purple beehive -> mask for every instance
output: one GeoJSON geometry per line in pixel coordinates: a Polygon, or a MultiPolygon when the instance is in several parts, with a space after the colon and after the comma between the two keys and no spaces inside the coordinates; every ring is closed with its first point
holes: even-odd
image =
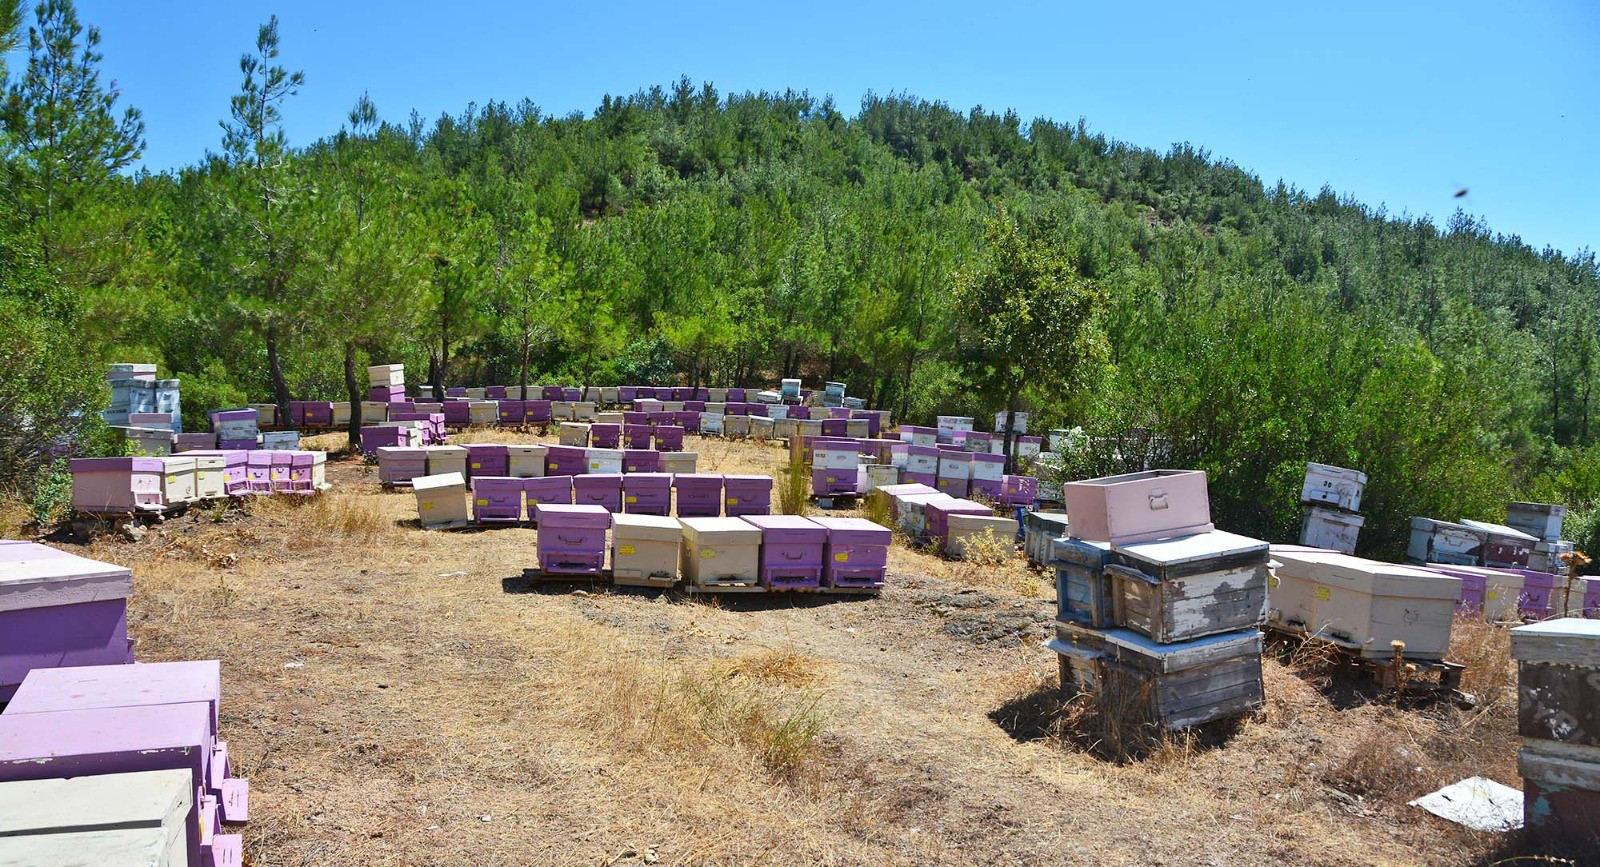
{"type": "Polygon", "coordinates": [[[304,495],[317,493],[315,481],[315,468],[320,458],[325,460],[325,452],[294,451],[289,453],[289,474],[285,492],[304,495]]]}
{"type": "Polygon", "coordinates": [[[464,399],[454,399],[445,401],[442,408],[446,424],[450,426],[467,426],[471,423],[470,402],[464,399]]]}
{"type": "Polygon", "coordinates": [[[726,515],[730,517],[765,515],[771,514],[771,497],[773,486],[772,476],[752,475],[725,475],[723,479],[723,497],[726,515]]]}
{"type": "Polygon", "coordinates": [[[800,420],[809,420],[811,417],[811,408],[803,405],[791,406],[788,410],[788,418],[800,420]]]}
{"type": "Polygon", "coordinates": [[[299,427],[305,424],[305,401],[289,401],[289,425],[292,427],[299,427]]]}
{"type": "Polygon", "coordinates": [[[1561,579],[1554,574],[1517,568],[1504,570],[1524,575],[1524,585],[1519,600],[1519,611],[1523,617],[1533,619],[1544,619],[1554,614],[1559,615],[1559,601],[1554,596],[1560,586],[1561,579]]]}
{"type": "Polygon", "coordinates": [[[724,414],[729,416],[748,415],[748,405],[741,401],[733,401],[731,397],[724,405],[724,414]]]}
{"type": "Polygon", "coordinates": [[[699,411],[694,411],[685,410],[678,412],[672,413],[675,425],[681,429],[684,433],[699,433],[699,411]]]}
{"type": "Polygon", "coordinates": [[[657,388],[653,386],[641,386],[636,388],[634,400],[653,400],[657,398],[657,388]]]}
{"type": "Polygon", "coordinates": [[[721,517],[723,482],[723,476],[714,474],[679,474],[674,476],[674,488],[676,492],[676,513],[678,517],[721,517]]]}
{"type": "Polygon", "coordinates": [[[822,582],[823,558],[827,532],[823,527],[803,517],[794,515],[747,515],[744,520],[762,530],[762,540],[759,558],[759,576],[762,584],[772,590],[796,587],[820,587],[822,582]]]}
{"type": "Polygon", "coordinates": [[[548,425],[552,420],[552,406],[550,401],[539,399],[523,401],[524,423],[530,425],[548,425]]]}
{"type": "Polygon", "coordinates": [[[868,423],[868,438],[878,438],[880,433],[882,420],[880,412],[871,410],[852,410],[850,418],[855,419],[865,419],[868,423]]]}
{"type": "Polygon", "coordinates": [[[1004,455],[975,452],[969,457],[971,478],[969,484],[969,494],[982,496],[993,502],[1001,502],[1004,486],[1004,471],[1005,460],[1004,455]]]}
{"type": "Polygon", "coordinates": [[[441,444],[446,440],[445,418],[443,413],[412,412],[398,412],[392,411],[389,416],[389,421],[394,422],[417,421],[423,422],[425,426],[423,430],[423,445],[441,444]]]}
{"type": "Polygon", "coordinates": [[[949,516],[953,514],[965,514],[991,516],[995,513],[992,508],[982,503],[965,499],[945,499],[927,502],[923,507],[926,536],[943,541],[948,535],[949,516]]]}
{"type": "Polygon", "coordinates": [[[626,513],[666,516],[671,514],[672,474],[651,472],[628,473],[622,477],[623,509],[626,513]]]}
{"type": "Polygon", "coordinates": [[[1008,474],[1003,477],[1002,490],[1000,501],[1002,505],[1011,506],[1030,506],[1037,500],[1038,482],[1037,477],[1022,475],[1008,474]]]}
{"type": "Polygon", "coordinates": [[[647,423],[630,423],[623,424],[623,433],[624,439],[623,448],[629,450],[650,450],[653,434],[653,428],[647,423]]]}
{"type": "Polygon", "coordinates": [[[684,411],[688,412],[692,412],[697,414],[706,410],[706,405],[707,401],[703,399],[695,399],[693,400],[688,400],[684,402],[684,411]]]}
{"type": "Polygon", "coordinates": [[[851,409],[844,407],[827,407],[828,418],[849,420],[851,409]]]}
{"type": "Polygon", "coordinates": [[[847,437],[848,421],[844,419],[827,418],[821,420],[821,431],[823,436],[828,437],[847,437]]]}
{"type": "Polygon", "coordinates": [[[606,509],[591,505],[539,505],[537,551],[539,568],[547,574],[577,574],[598,575],[604,565],[606,531],[610,524],[610,514],[606,509]]]}
{"type": "Polygon", "coordinates": [[[519,477],[475,475],[471,481],[474,520],[479,523],[517,523],[521,520],[524,485],[525,480],[519,477]]]}
{"type": "Polygon", "coordinates": [[[622,425],[611,423],[593,423],[590,428],[590,442],[593,447],[607,449],[616,449],[620,447],[621,439],[622,425]]]}
{"type": "Polygon", "coordinates": [[[399,401],[393,402],[389,409],[390,414],[389,418],[394,419],[394,413],[414,413],[419,412],[416,401],[399,401]]]}
{"type": "Polygon", "coordinates": [[[675,417],[674,413],[660,410],[653,410],[648,413],[649,424],[654,427],[674,425],[675,417]]]}
{"type": "Polygon", "coordinates": [[[684,428],[671,424],[654,427],[654,444],[657,451],[668,452],[683,451],[684,428]]]}
{"type": "Polygon", "coordinates": [[[445,390],[445,396],[447,400],[453,399],[460,400],[466,400],[468,395],[466,387],[447,387],[445,390]]]}
{"type": "Polygon", "coordinates": [[[625,449],[623,453],[623,468],[625,473],[655,473],[659,471],[659,452],[649,448],[644,449],[625,449]]]}
{"type": "Polygon", "coordinates": [[[739,387],[729,387],[726,392],[725,400],[729,402],[738,402],[743,403],[746,399],[746,389],[739,387]]]}
{"type": "Polygon", "coordinates": [[[521,479],[526,499],[529,522],[537,522],[536,506],[549,505],[571,505],[573,501],[573,475],[548,475],[541,477],[530,477],[521,479]]]}
{"type": "Polygon", "coordinates": [[[202,450],[215,450],[217,441],[217,434],[208,432],[180,432],[175,435],[173,448],[174,452],[192,452],[202,450]]]}
{"type": "Polygon", "coordinates": [[[747,415],[765,417],[769,416],[767,405],[763,403],[755,402],[748,402],[743,405],[747,415]]]}
{"type": "Polygon", "coordinates": [[[7,701],[31,669],[66,666],[132,663],[133,655],[126,631],[126,601],[131,592],[131,572],[124,567],[91,560],[33,543],[7,544],[0,577],[0,701],[7,701]]]}
{"type": "Polygon", "coordinates": [[[270,452],[269,476],[271,488],[271,493],[287,493],[291,491],[291,474],[293,467],[293,452],[279,450],[270,452]]]}
{"type": "Polygon", "coordinates": [[[812,470],[812,490],[813,496],[824,498],[859,493],[858,489],[861,479],[861,472],[857,469],[834,469],[819,467],[812,470]]]}
{"type": "Polygon", "coordinates": [[[552,445],[547,448],[546,461],[546,475],[575,476],[583,474],[587,468],[587,453],[584,447],[552,445]]]}
{"type": "Polygon", "coordinates": [[[258,449],[260,445],[258,441],[254,439],[219,439],[218,444],[218,450],[237,450],[250,451],[258,449]]]}
{"type": "Polygon", "coordinates": [[[580,402],[582,399],[581,389],[574,387],[564,387],[562,391],[563,395],[563,400],[567,402],[580,402]]]}
{"type": "Polygon", "coordinates": [[[509,449],[503,444],[476,443],[466,445],[468,478],[481,475],[500,477],[509,476],[509,449]]]}
{"type": "MultiPolygon", "coordinates": [[[[498,423],[503,426],[519,426],[524,423],[525,413],[525,402],[519,399],[508,399],[502,396],[498,399],[498,423]]],[[[501,391],[505,391],[502,386],[501,391]]]]}
{"type": "Polygon", "coordinates": [[[373,402],[394,403],[404,401],[406,396],[404,385],[373,385],[369,387],[367,400],[373,402]]]}
{"type": "Polygon", "coordinates": [[[824,553],[824,584],[831,587],[846,588],[881,588],[885,582],[888,552],[892,534],[889,529],[864,519],[849,517],[821,517],[812,519],[827,531],[827,543],[824,553]]]}
{"type": "Polygon", "coordinates": [[[563,387],[558,386],[544,386],[541,390],[541,396],[543,400],[550,401],[561,402],[566,400],[563,387]]]}
{"type": "Polygon", "coordinates": [[[267,450],[257,450],[249,453],[247,460],[246,470],[249,490],[252,494],[270,494],[272,489],[271,476],[272,459],[274,452],[267,450]]]}
{"type": "Polygon", "coordinates": [[[638,386],[619,386],[618,391],[618,402],[622,404],[631,404],[638,396],[638,386]]]}
{"type": "Polygon", "coordinates": [[[598,506],[610,513],[622,512],[622,485],[624,477],[622,474],[600,473],[573,476],[574,503],[578,505],[598,506]]]}
{"type": "Polygon", "coordinates": [[[628,426],[649,426],[649,413],[644,411],[634,410],[627,410],[622,413],[625,428],[628,426]]]}
{"type": "MultiPolygon", "coordinates": [[[[506,386],[500,385],[491,385],[485,387],[485,399],[492,400],[504,400],[508,399],[508,391],[506,386]]],[[[521,400],[520,391],[517,400],[521,400]]]]}
{"type": "Polygon", "coordinates": [[[694,393],[693,387],[685,386],[676,386],[669,389],[670,397],[662,398],[677,401],[685,401],[693,399],[694,393]]]}
{"type": "MultiPolygon", "coordinates": [[[[193,703],[83,709],[36,713],[0,714],[0,782],[49,779],[169,769],[187,770],[197,791],[205,787],[215,746],[212,709],[202,701],[193,703]]],[[[213,838],[214,801],[207,795],[205,808],[197,801],[186,822],[186,839],[190,864],[201,865],[213,838]]]]}

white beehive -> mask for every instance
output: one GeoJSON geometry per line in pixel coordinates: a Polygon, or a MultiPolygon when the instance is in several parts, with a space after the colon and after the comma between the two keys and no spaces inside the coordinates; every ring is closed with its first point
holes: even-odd
{"type": "Polygon", "coordinates": [[[677,518],[637,514],[613,514],[612,519],[612,570],[614,583],[639,586],[671,586],[677,579],[683,530],[677,518]]]}
{"type": "Polygon", "coordinates": [[[681,569],[685,580],[691,584],[703,587],[721,585],[757,585],[759,576],[759,555],[762,533],[761,529],[739,518],[721,517],[693,517],[681,519],[684,534],[681,569]]]}
{"type": "Polygon", "coordinates": [[[1354,512],[1359,511],[1362,494],[1368,478],[1365,474],[1356,470],[1312,462],[1308,462],[1301,496],[1302,502],[1328,505],[1354,512]]]}
{"type": "Polygon", "coordinates": [[[425,528],[439,528],[465,525],[469,519],[466,499],[467,485],[463,475],[452,472],[439,475],[418,476],[411,481],[417,499],[419,519],[425,528]]]}
{"type": "Polygon", "coordinates": [[[1415,567],[1377,562],[1334,552],[1290,550],[1274,546],[1270,556],[1280,564],[1273,572],[1277,582],[1270,590],[1269,619],[1285,627],[1356,650],[1366,657],[1386,658],[1392,655],[1391,641],[1404,641],[1406,656],[1424,659],[1442,659],[1448,650],[1455,607],[1461,593],[1461,579],[1415,567]]]}

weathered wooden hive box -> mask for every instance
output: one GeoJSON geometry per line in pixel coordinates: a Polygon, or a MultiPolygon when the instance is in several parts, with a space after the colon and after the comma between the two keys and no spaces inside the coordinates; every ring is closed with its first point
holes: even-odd
{"type": "Polygon", "coordinates": [[[542,477],[545,472],[545,462],[547,458],[547,446],[532,444],[530,445],[508,445],[508,475],[521,478],[542,477]]]}
{"type": "Polygon", "coordinates": [[[1073,624],[1061,624],[1051,646],[1066,659],[1069,651],[1076,654],[1072,666],[1089,669],[1081,675],[1074,671],[1069,675],[1081,685],[1085,680],[1107,700],[1128,709],[1141,709],[1148,721],[1170,730],[1178,730],[1249,712],[1265,703],[1261,665],[1262,633],[1253,629],[1207,636],[1177,643],[1162,644],[1131,630],[1117,628],[1098,632],[1073,624]],[[1062,641],[1060,632],[1083,636],[1081,642],[1062,641]],[[1103,641],[1096,656],[1095,643],[1103,641]]]}
{"type": "Polygon", "coordinates": [[[1177,642],[1259,626],[1265,619],[1267,603],[1268,543],[1219,530],[1194,535],[1113,547],[1105,570],[1110,578],[1114,625],[1141,633],[1161,643],[1177,642]]]}
{"type": "Polygon", "coordinates": [[[1460,524],[1483,533],[1485,542],[1481,552],[1483,566],[1506,568],[1527,568],[1533,548],[1540,540],[1532,535],[1508,526],[1472,520],[1463,519],[1460,524]]]}
{"type": "Polygon", "coordinates": [[[1463,565],[1482,565],[1483,548],[1487,541],[1485,533],[1462,524],[1423,517],[1412,517],[1410,534],[1406,559],[1413,564],[1436,563],[1463,565]]]}
{"type": "Polygon", "coordinates": [[[1038,565],[1047,565],[1053,558],[1052,543],[1057,539],[1064,538],[1069,534],[1068,518],[1065,512],[1029,510],[1023,513],[1022,523],[1024,535],[1024,554],[1029,562],[1038,565]]]}
{"type": "Polygon", "coordinates": [[[686,582],[701,587],[713,587],[719,585],[758,585],[760,578],[759,567],[762,530],[741,518],[713,517],[693,517],[680,520],[684,530],[681,570],[686,582]]]}
{"type": "Polygon", "coordinates": [[[1152,470],[1066,483],[1062,487],[1062,497],[1066,510],[1072,517],[1072,532],[1079,538],[1108,542],[1118,545],[1212,531],[1205,473],[1192,470],[1152,470]]]}
{"type": "Polygon", "coordinates": [[[1353,512],[1359,511],[1361,499],[1367,479],[1367,475],[1359,471],[1320,463],[1308,462],[1301,494],[1301,502],[1322,504],[1353,512]]]}
{"type": "Polygon", "coordinates": [[[910,425],[901,425],[898,429],[899,438],[904,442],[913,445],[927,447],[935,447],[938,443],[938,428],[910,425]]]}
{"type": "Polygon", "coordinates": [[[110,512],[127,513],[152,510],[158,511],[165,507],[164,488],[165,465],[161,458],[108,457],[104,458],[73,458],[68,465],[72,478],[72,504],[74,509],[85,512],[110,512]]]}
{"type": "Polygon", "coordinates": [[[731,474],[723,476],[723,495],[724,513],[730,517],[761,515],[771,514],[771,501],[774,482],[771,476],[757,475],[731,474]]]}
{"type": "Polygon", "coordinates": [[[1309,552],[1273,548],[1270,556],[1279,564],[1273,572],[1277,582],[1271,589],[1269,619],[1281,627],[1344,646],[1374,659],[1393,656],[1392,641],[1403,641],[1405,656],[1432,660],[1443,659],[1448,652],[1455,606],[1460,594],[1460,579],[1410,566],[1377,562],[1334,552],[1309,552]]]}
{"type": "Polygon", "coordinates": [[[900,484],[900,468],[890,464],[881,464],[875,463],[865,465],[863,471],[865,473],[866,489],[868,493],[881,487],[900,484]]]}
{"type": "Polygon", "coordinates": [[[1057,599],[1057,620],[1095,627],[1110,627],[1114,612],[1110,582],[1104,568],[1110,561],[1111,547],[1109,543],[1078,539],[1062,536],[1046,542],[1050,552],[1048,561],[1055,569],[1057,599]]]}
{"type": "Polygon", "coordinates": [[[1354,555],[1359,532],[1364,524],[1364,516],[1350,512],[1308,504],[1304,511],[1300,540],[1303,545],[1341,552],[1354,555]]]}
{"type": "Polygon", "coordinates": [[[9,700],[31,670],[57,667],[132,663],[134,659],[127,633],[126,603],[131,591],[131,573],[127,568],[84,558],[31,542],[5,546],[4,558],[0,560],[0,701],[9,700]]]}
{"type": "Polygon", "coordinates": [[[965,559],[971,555],[973,546],[979,544],[989,544],[990,538],[1001,547],[1002,553],[1012,550],[1018,525],[1014,518],[995,516],[991,511],[985,514],[954,513],[946,517],[947,528],[943,546],[946,555],[958,559],[965,559]]]}
{"type": "Polygon", "coordinates": [[[417,500],[419,519],[422,525],[427,528],[458,526],[466,523],[468,519],[466,500],[467,486],[466,481],[461,474],[452,472],[443,474],[414,477],[411,485],[417,500]]]}
{"type": "MultiPolygon", "coordinates": [[[[772,418],[752,415],[750,417],[749,434],[753,439],[764,440],[772,439],[774,435],[774,422],[772,418]]],[[[679,444],[681,448],[681,438],[679,444]]]]}
{"type": "Polygon", "coordinates": [[[457,473],[464,477],[467,475],[468,450],[463,446],[439,445],[425,447],[427,458],[427,475],[440,475],[450,473],[457,473]]]}
{"type": "Polygon", "coordinates": [[[762,537],[759,558],[759,575],[762,584],[770,589],[822,586],[827,531],[824,527],[804,517],[795,515],[750,515],[743,519],[761,530],[762,537]]]}
{"type": "Polygon", "coordinates": [[[1524,785],[1524,826],[1537,843],[1557,846],[1575,853],[1593,853],[1600,834],[1600,621],[1578,618],[1560,618],[1511,629],[1511,654],[1518,664],[1518,731],[1523,740],[1518,762],[1524,785]]]}
{"type": "MultiPolygon", "coordinates": [[[[722,435],[732,438],[743,438],[748,436],[750,427],[748,415],[730,413],[723,416],[721,426],[722,435]]],[[[703,423],[702,430],[706,429],[703,423]]]]}
{"type": "Polygon", "coordinates": [[[184,770],[165,770],[0,783],[0,864],[63,867],[189,867],[186,820],[194,807],[194,788],[184,770]]]}
{"type": "Polygon", "coordinates": [[[682,529],[677,519],[665,516],[642,514],[620,514],[612,516],[611,560],[613,581],[618,584],[637,586],[670,586],[676,583],[680,559],[682,529]]]}
{"type": "Polygon", "coordinates": [[[468,400],[469,412],[469,420],[472,425],[493,425],[497,423],[499,414],[498,402],[494,401],[479,399],[468,400]]]}
{"type": "Polygon", "coordinates": [[[1523,502],[1512,502],[1508,504],[1506,524],[1543,541],[1555,541],[1560,539],[1567,510],[1566,506],[1523,502]]]}

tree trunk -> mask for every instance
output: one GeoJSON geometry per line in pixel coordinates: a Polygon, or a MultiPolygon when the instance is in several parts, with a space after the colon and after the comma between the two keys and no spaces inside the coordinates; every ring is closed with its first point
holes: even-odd
{"type": "Polygon", "coordinates": [[[360,452],[360,433],[363,419],[362,395],[359,381],[356,374],[355,349],[353,342],[347,340],[344,344],[344,376],[350,407],[348,430],[348,441],[351,448],[360,452]]]}
{"type": "Polygon", "coordinates": [[[271,385],[277,405],[277,426],[286,427],[290,421],[289,406],[291,395],[282,371],[279,351],[277,325],[268,325],[265,337],[271,385]]]}
{"type": "Polygon", "coordinates": [[[429,362],[429,378],[433,394],[433,402],[442,402],[444,398],[444,388],[442,380],[442,368],[438,354],[430,351],[429,362]]]}
{"type": "Polygon", "coordinates": [[[911,394],[910,386],[914,368],[915,354],[913,351],[907,355],[902,378],[902,388],[900,409],[898,415],[899,421],[903,422],[907,419],[911,394]]]}
{"type": "Polygon", "coordinates": [[[518,399],[527,399],[527,386],[529,359],[531,348],[531,342],[527,335],[528,330],[524,329],[521,351],[521,357],[519,375],[519,382],[518,399]]]}
{"type": "Polygon", "coordinates": [[[1014,448],[1014,437],[1015,415],[1020,388],[1013,383],[1007,401],[1004,425],[1003,454],[1005,458],[1005,472],[1010,473],[1015,471],[1014,448]]]}

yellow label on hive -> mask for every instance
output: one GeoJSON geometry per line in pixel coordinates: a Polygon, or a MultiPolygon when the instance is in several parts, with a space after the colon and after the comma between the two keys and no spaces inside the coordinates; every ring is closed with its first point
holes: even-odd
{"type": "Polygon", "coordinates": [[[736,506],[740,503],[738,498],[728,498],[726,501],[727,505],[732,506],[736,506]]]}
{"type": "Polygon", "coordinates": [[[625,497],[625,502],[631,504],[638,503],[638,498],[634,495],[630,495],[625,497]]]}
{"type": "Polygon", "coordinates": [[[481,469],[481,462],[474,462],[470,465],[472,469],[481,469]]]}
{"type": "Polygon", "coordinates": [[[848,552],[839,552],[834,554],[834,560],[837,562],[847,562],[848,558],[848,552]]]}
{"type": "Polygon", "coordinates": [[[835,482],[835,478],[831,476],[827,476],[826,479],[827,483],[831,483],[830,484],[835,482]]]}
{"type": "Polygon", "coordinates": [[[592,461],[589,466],[591,470],[596,470],[600,469],[600,463],[597,461],[592,461]]]}
{"type": "Polygon", "coordinates": [[[167,478],[167,484],[175,484],[179,478],[176,475],[169,475],[167,478]]]}
{"type": "Polygon", "coordinates": [[[701,551],[701,559],[709,559],[714,558],[716,553],[713,548],[703,548],[701,551]]]}
{"type": "Polygon", "coordinates": [[[548,470],[558,470],[558,464],[554,462],[550,462],[548,465],[548,470]]]}
{"type": "Polygon", "coordinates": [[[1330,599],[1330,592],[1328,588],[1320,586],[1315,588],[1315,595],[1318,600],[1326,601],[1330,599]]]}
{"type": "Polygon", "coordinates": [[[488,499],[477,499],[475,503],[479,506],[488,506],[488,499]]]}
{"type": "Polygon", "coordinates": [[[633,556],[635,553],[635,547],[631,545],[619,545],[617,550],[618,556],[633,556]]]}
{"type": "Polygon", "coordinates": [[[1493,589],[1487,591],[1487,599],[1493,600],[1497,599],[1499,594],[1498,590],[1491,590],[1493,589]]]}
{"type": "Polygon", "coordinates": [[[435,504],[431,502],[425,502],[418,505],[421,510],[432,510],[435,504]]]}

